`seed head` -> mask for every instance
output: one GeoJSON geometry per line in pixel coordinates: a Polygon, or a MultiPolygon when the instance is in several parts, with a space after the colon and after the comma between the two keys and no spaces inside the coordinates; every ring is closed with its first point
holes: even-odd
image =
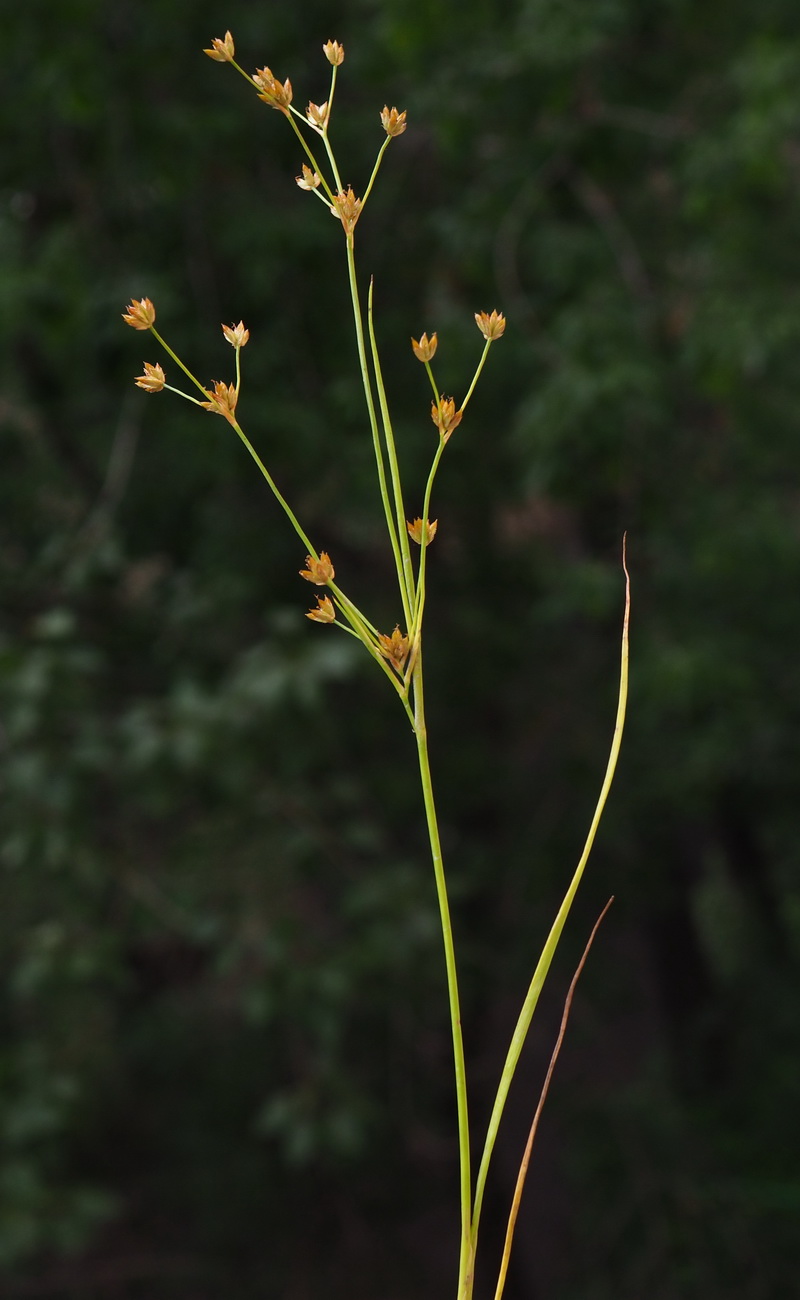
{"type": "Polygon", "coordinates": [[[148,297],[140,300],[132,300],[122,318],[130,326],[138,330],[149,330],[155,322],[156,312],[152,302],[148,297]]]}
{"type": "Polygon", "coordinates": [[[425,524],[421,518],[417,518],[413,523],[407,521],[407,529],[412,540],[419,545],[423,545],[423,539],[426,546],[430,544],[435,536],[438,528],[438,520],[430,521],[425,524]]]}
{"type": "Polygon", "coordinates": [[[399,624],[390,636],[379,634],[378,640],[380,653],[388,660],[398,673],[402,673],[403,667],[408,656],[409,648],[409,641],[407,636],[400,633],[399,624]]]}
{"type": "Polygon", "coordinates": [[[322,551],[318,559],[308,555],[306,559],[307,568],[298,572],[304,579],[317,585],[326,585],[334,579],[335,571],[327,552],[322,551]]]}
{"type": "Polygon", "coordinates": [[[392,137],[401,135],[406,129],[406,111],[398,112],[395,106],[391,110],[385,105],[380,115],[382,124],[388,136],[392,137]]]}
{"type": "Polygon", "coordinates": [[[234,348],[238,350],[246,345],[250,336],[249,330],[245,328],[241,319],[237,326],[229,326],[222,325],[223,334],[225,338],[234,348]]]}
{"type": "Polygon", "coordinates": [[[362,209],[362,201],[356,197],[351,186],[346,191],[342,191],[333,198],[331,209],[333,215],[340,218],[346,234],[352,234],[362,209]]]}
{"type": "Polygon", "coordinates": [[[330,40],[324,44],[322,48],[325,55],[330,64],[337,66],[343,62],[344,58],[344,48],[337,40],[330,40]]]}
{"type": "Polygon", "coordinates": [[[164,387],[165,383],[165,374],[163,369],[160,364],[151,365],[150,363],[144,362],[144,373],[135,380],[136,385],[148,392],[153,393],[161,391],[164,387]]]}
{"type": "Polygon", "coordinates": [[[217,61],[232,61],[235,53],[234,41],[231,32],[227,30],[224,38],[212,38],[212,48],[204,49],[204,52],[211,58],[217,61]]]}
{"type": "Polygon", "coordinates": [[[432,402],[431,417],[434,423],[438,428],[441,436],[445,442],[462,420],[462,411],[455,409],[454,399],[442,396],[438,403],[432,402]]]}
{"type": "Polygon", "coordinates": [[[254,81],[259,88],[258,97],[272,107],[287,114],[293,95],[291,83],[288,77],[282,85],[267,66],[256,71],[253,77],[254,81]]]}
{"type": "Polygon", "coordinates": [[[506,320],[503,314],[494,310],[489,314],[485,312],[475,313],[475,319],[481,333],[488,342],[498,339],[503,335],[506,325],[506,320]]]}
{"type": "Polygon", "coordinates": [[[324,129],[326,125],[328,116],[328,104],[327,101],[320,106],[309,101],[306,112],[307,120],[316,128],[320,130],[324,129]]]}
{"type": "Polygon", "coordinates": [[[437,349],[438,341],[437,334],[435,331],[429,339],[426,333],[422,334],[419,340],[411,339],[414,354],[418,360],[424,363],[431,361],[437,349]]]}
{"type": "Polygon", "coordinates": [[[336,617],[336,612],[333,603],[327,595],[322,597],[317,596],[317,608],[312,608],[306,615],[309,619],[323,623],[331,623],[335,621],[336,617]]]}
{"type": "Polygon", "coordinates": [[[217,413],[225,417],[231,425],[235,424],[235,410],[238,400],[238,394],[233,384],[227,385],[222,381],[216,381],[214,385],[214,391],[206,390],[209,400],[199,403],[203,408],[213,413],[217,413]]]}
{"type": "Polygon", "coordinates": [[[321,178],[318,173],[314,171],[304,163],[302,166],[302,174],[296,177],[296,183],[301,189],[310,191],[317,188],[321,182],[321,178]]]}

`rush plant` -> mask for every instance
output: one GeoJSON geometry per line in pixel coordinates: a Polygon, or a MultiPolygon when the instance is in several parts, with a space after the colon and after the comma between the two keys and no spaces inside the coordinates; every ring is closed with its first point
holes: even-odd
{"type": "MultiPolygon", "coordinates": [[[[147,297],[132,301],[122,319],[136,330],[149,332],[188,381],[190,392],[170,385],[160,362],[147,362],[135,383],[149,394],[168,390],[209,413],[222,416],[242,441],[301,543],[307,557],[299,575],[321,591],[306,617],[357,639],[396,696],[414,736],[442,931],[453,1048],[460,1177],[460,1251],[456,1300],[471,1300],[481,1214],[492,1154],[508,1093],[543,985],[590,854],[614,774],[621,741],[627,699],[629,584],[624,555],[625,597],[618,706],[609,759],[584,849],[541,951],[502,1066],[492,1110],[474,1174],[456,958],[446,879],[432,784],[424,697],[423,644],[428,552],[437,534],[437,520],[430,517],[435,481],[451,439],[461,425],[491,349],[504,335],[507,320],[498,310],[476,312],[475,321],[484,345],[462,401],[441,392],[433,370],[438,341],[436,331],[411,340],[412,351],[424,369],[432,394],[430,413],[435,438],[429,474],[421,494],[421,513],[409,520],[404,502],[404,487],[374,329],[372,283],[364,294],[357,275],[356,234],[389,145],[406,131],[406,113],[387,106],[379,113],[384,136],[363,193],[344,186],[330,134],[337,80],[346,53],[339,41],[329,40],[322,48],[331,71],[328,93],[324,103],[309,102],[303,113],[294,106],[291,80],[280,81],[266,65],[250,75],[236,61],[233,37],[229,31],[204,52],[213,60],[232,65],[264,103],[284,117],[306,159],[295,181],[335,219],[344,241],[357,353],[382,507],[397,580],[398,619],[393,631],[380,630],[337,582],[334,562],[326,550],[317,549],[239,421],[238,410],[242,379],[241,354],[251,335],[242,322],[221,329],[234,354],[234,380],[203,385],[158,332],[154,303],[147,297]]],[[[513,1200],[495,1294],[497,1300],[502,1296],[519,1202],[538,1121],[565,1028],[575,986],[599,920],[570,987],[560,1033],[532,1125],[513,1200]]]]}

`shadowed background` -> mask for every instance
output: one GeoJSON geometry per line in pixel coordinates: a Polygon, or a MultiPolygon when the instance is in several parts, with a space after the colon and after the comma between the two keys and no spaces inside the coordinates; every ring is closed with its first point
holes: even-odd
{"type": "Polygon", "coordinates": [[[477,1295],[489,1297],[510,1194],[571,974],[600,907],[617,895],[582,978],[525,1195],[507,1300],[776,1300],[796,1294],[800,1178],[797,1173],[800,703],[800,440],[800,26],[794,0],[653,0],[354,0],[286,6],[33,0],[5,19],[7,112],[0,172],[0,963],[0,1296],[83,1300],[430,1299],[454,1293],[457,1219],[455,1128],[443,967],[412,740],[402,712],[355,643],[303,618],[313,592],[296,576],[305,556],[225,421],[132,386],[144,360],[169,362],[119,318],[130,297],[152,297],[162,334],[205,381],[233,374],[219,322],[248,324],[241,420],[317,545],[330,551],[343,586],[387,632],[398,616],[350,327],[341,231],[293,179],[304,159],[285,122],[200,49],[231,27],[241,63],[291,77],[299,106],[328,93],[323,40],[346,45],[332,129],[345,182],[362,191],[380,141],[383,103],[409,110],[357,233],[361,277],[374,273],[378,336],[413,517],[434,447],[427,384],[408,339],[438,329],[437,380],[462,397],[482,344],[472,312],[500,308],[510,323],[445,458],[434,501],[426,659],[432,754],[459,949],[476,1142],[532,965],[580,850],[602,776],[613,722],[622,602],[621,535],[626,528],[634,594],[630,722],[614,794],[511,1099],[490,1182],[477,1295]]]}

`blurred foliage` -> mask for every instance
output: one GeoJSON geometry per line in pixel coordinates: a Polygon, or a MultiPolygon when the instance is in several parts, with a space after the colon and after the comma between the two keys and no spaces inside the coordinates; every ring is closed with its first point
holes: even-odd
{"type": "Polygon", "coordinates": [[[252,331],[241,412],[258,448],[348,587],[387,629],[396,617],[348,318],[343,258],[334,226],[292,181],[302,159],[284,123],[199,50],[230,26],[245,67],[268,64],[313,100],[326,91],[321,42],[335,35],[348,49],[336,105],[337,150],[357,191],[372,164],[383,102],[408,108],[410,129],[390,150],[358,239],[361,275],[375,274],[377,324],[405,468],[419,498],[434,436],[409,335],[438,329],[437,376],[458,395],[480,350],[471,312],[502,307],[510,325],[447,456],[437,495],[427,654],[433,754],[461,957],[476,1132],[480,1131],[526,977],[580,846],[610,741],[621,607],[620,536],[627,528],[634,592],[632,701],[617,789],[500,1144],[486,1226],[485,1288],[569,972],[609,891],[618,897],[582,983],[529,1185],[508,1296],[565,1300],[780,1300],[795,1294],[798,1259],[796,974],[800,928],[796,789],[800,769],[798,412],[800,408],[800,26],[793,1],[687,0],[342,0],[265,12],[257,5],[32,0],[5,17],[9,130],[0,180],[0,949],[4,979],[0,1049],[0,1295],[93,1299],[439,1295],[453,1284],[456,1192],[448,1033],[435,905],[408,729],[382,682],[345,639],[305,622],[298,547],[224,422],[131,387],[154,345],[119,321],[130,296],[153,297],[163,333],[202,376],[216,377],[230,360],[218,324],[243,318],[252,331]]]}

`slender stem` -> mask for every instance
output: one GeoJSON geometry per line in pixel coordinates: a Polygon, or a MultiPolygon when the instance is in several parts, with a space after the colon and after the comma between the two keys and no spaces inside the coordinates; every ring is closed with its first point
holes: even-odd
{"type": "Polygon", "coordinates": [[[362,199],[362,204],[366,204],[367,200],[375,182],[383,156],[390,142],[391,138],[388,134],[378,153],[368,185],[362,199]]]}
{"type": "Polygon", "coordinates": [[[471,1294],[473,1250],[471,1236],[472,1206],[467,1088],[456,963],[446,882],[430,771],[425,713],[421,651],[418,647],[413,673],[415,728],[422,790],[438,900],[444,949],[452,1036],[457,1109],[460,1179],[461,1226],[458,1297],[467,1297],[471,1294]]]}
{"type": "Polygon", "coordinates": [[[425,534],[429,523],[430,507],[433,485],[441,458],[446,444],[444,440],[440,435],[438,447],[434,456],[425,491],[423,507],[423,543],[421,551],[417,584],[417,597],[414,615],[414,628],[418,635],[421,628],[426,594],[426,566],[428,545],[425,541],[425,534]]]}
{"type": "Polygon", "coordinates": [[[309,554],[315,558],[319,558],[316,551],[301,526],[296,516],[278,488],[274,480],[238,422],[233,420],[233,427],[255,462],[281,507],[284,511],[298,536],[304,544],[309,554]]]}
{"type": "Polygon", "coordinates": [[[150,326],[150,331],[153,336],[180,368],[195,386],[208,398],[209,394],[205,388],[195,376],[188,369],[155,328],[154,326],[150,326]]]}
{"type": "Polygon", "coordinates": [[[462,412],[465,410],[471,397],[486,361],[492,341],[491,339],[487,339],[480,359],[471,383],[460,408],[462,412]]]}
{"type": "Polygon", "coordinates": [[[500,1122],[511,1083],[541,991],[591,851],[613,779],[621,744],[627,702],[630,598],[630,582],[626,564],[625,540],[623,539],[623,569],[626,581],[618,702],[613,736],[604,779],[581,856],[541,953],[513,1033],[493,1105],[476,1182],[475,1199],[472,1227],[472,1246],[476,1248],[480,1217],[488,1170],[500,1122]]]}
{"type": "Polygon", "coordinates": [[[375,335],[373,313],[373,283],[371,279],[368,300],[368,326],[373,365],[394,497],[400,555],[395,551],[398,579],[407,625],[411,630],[412,610],[415,600],[415,588],[413,568],[402,493],[402,485],[391,421],[375,335]]]}
{"type": "Polygon", "coordinates": [[[613,895],[606,904],[594,925],[580,961],[571,981],[566,998],[559,1031],[534,1115],[517,1178],[508,1220],[503,1251],[494,1300],[501,1300],[504,1291],[514,1234],[523,1190],[530,1162],[533,1145],[556,1064],[564,1039],[577,983],[583,970],[598,929],[613,901],[613,895]]]}
{"type": "MultiPolygon", "coordinates": [[[[313,169],[320,177],[322,185],[330,200],[334,197],[331,189],[318,163],[303,134],[295,121],[293,116],[285,114],[300,143],[311,163],[313,169]]],[[[341,189],[339,179],[334,167],[337,187],[341,189]]],[[[326,148],[331,158],[326,136],[324,136],[326,148]]],[[[296,113],[302,122],[306,122],[305,118],[301,115],[296,113]]]]}
{"type": "Polygon", "coordinates": [[[402,557],[387,484],[385,466],[381,447],[377,415],[368,370],[364,330],[356,276],[353,233],[346,239],[348,272],[360,368],[372,436],[381,497],[391,545],[398,573],[407,627],[411,625],[411,612],[402,575],[402,557]]]}

